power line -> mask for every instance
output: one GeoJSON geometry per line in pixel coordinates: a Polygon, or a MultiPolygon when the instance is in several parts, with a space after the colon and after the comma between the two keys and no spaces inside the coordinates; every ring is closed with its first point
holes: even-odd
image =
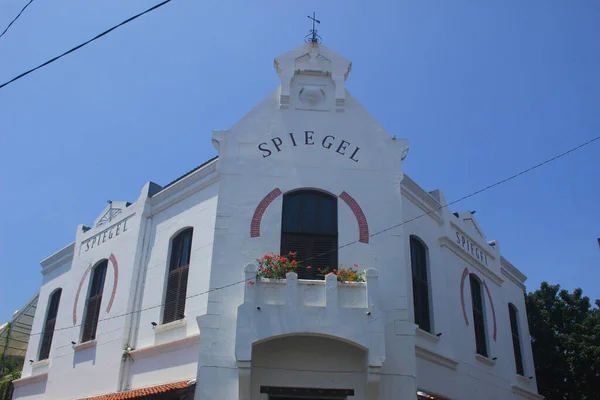
{"type": "Polygon", "coordinates": [[[17,80],[22,78],[27,75],[45,66],[50,64],[67,55],[106,35],[116,29],[140,17],[141,16],[159,8],[172,1],[173,0],[166,0],[148,9],[133,16],[114,26],[90,39],[53,58],[23,73],[0,85],[0,89],[17,80]]]}
{"type": "Polygon", "coordinates": [[[0,35],[0,39],[5,34],[12,25],[21,15],[25,10],[32,2],[34,0],[30,0],[21,10],[18,14],[8,25],[0,35]]]}
{"type": "MultiPolygon", "coordinates": [[[[370,238],[416,220],[445,208],[507,182],[549,163],[563,157],[596,141],[600,140],[600,135],[568,150],[519,172],[473,192],[444,205],[410,219],[381,230],[369,235],[370,238]]],[[[192,295],[186,297],[186,300],[195,297],[230,287],[253,280],[253,278],[249,280],[245,279],[222,286],[213,288],[203,292],[192,295]]],[[[165,304],[163,303],[160,304],[129,312],[97,320],[99,322],[114,319],[132,314],[141,312],[161,307],[165,304]]],[[[309,259],[318,257],[323,255],[349,246],[360,242],[356,240],[310,258],[309,259]]],[[[82,324],[54,329],[55,332],[82,326],[82,324]]],[[[41,335],[42,331],[34,334],[30,334],[30,336],[41,335]]]]}
{"type": "MultiPolygon", "coordinates": [[[[596,137],[555,156],[510,176],[469,194],[459,198],[451,202],[408,220],[391,226],[369,235],[369,238],[375,236],[416,220],[420,218],[441,210],[462,201],[509,181],[534,170],[540,167],[567,155],[600,139],[600,135],[596,137]]],[[[316,258],[329,253],[357,243],[360,241],[355,239],[355,241],[347,243],[335,249],[327,251],[309,258],[310,259],[316,258]]]]}

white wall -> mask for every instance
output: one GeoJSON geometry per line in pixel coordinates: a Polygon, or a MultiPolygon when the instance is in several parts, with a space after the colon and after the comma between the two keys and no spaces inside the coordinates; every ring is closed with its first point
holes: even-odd
{"type": "Polygon", "coordinates": [[[200,331],[194,319],[205,312],[208,296],[205,294],[197,295],[208,290],[217,201],[218,184],[215,183],[176,203],[152,217],[151,223],[150,250],[148,258],[142,305],[142,309],[146,310],[141,315],[136,349],[142,348],[196,334],[200,331]],[[176,332],[170,331],[157,333],[150,322],[162,323],[163,306],[166,287],[171,240],[178,233],[189,226],[193,228],[192,246],[188,282],[187,297],[194,296],[186,300],[185,312],[187,324],[176,332]]]}
{"type": "Polygon", "coordinates": [[[364,350],[339,341],[321,337],[311,336],[293,336],[275,339],[255,345],[253,349],[252,373],[252,400],[268,400],[268,395],[260,393],[260,386],[283,386],[317,388],[346,389],[354,389],[355,394],[347,399],[364,399],[366,386],[366,355],[364,350]]]}

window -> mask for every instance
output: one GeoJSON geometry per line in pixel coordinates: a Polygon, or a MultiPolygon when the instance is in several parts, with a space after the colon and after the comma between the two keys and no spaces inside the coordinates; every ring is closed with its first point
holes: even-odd
{"type": "Polygon", "coordinates": [[[296,259],[301,265],[297,271],[299,279],[317,279],[318,268],[336,269],[338,264],[338,250],[337,198],[326,193],[309,190],[301,190],[284,195],[283,200],[281,249],[281,255],[287,255],[290,251],[297,252],[296,259]],[[306,269],[309,265],[312,269],[306,269]]]}
{"type": "Polygon", "coordinates": [[[431,326],[429,300],[428,275],[428,269],[427,265],[428,261],[427,249],[421,240],[415,236],[410,236],[410,249],[412,276],[414,311],[414,315],[415,323],[423,330],[431,333],[431,326]]]}
{"type": "Polygon", "coordinates": [[[508,304],[510,322],[512,335],[513,346],[516,368],[517,374],[524,376],[524,371],[522,355],[521,351],[520,338],[518,326],[518,313],[516,307],[511,303],[508,304]]]}
{"type": "Polygon", "coordinates": [[[193,228],[188,228],[176,235],[172,240],[167,285],[163,318],[163,324],[178,320],[184,318],[190,259],[193,228]]]}
{"type": "Polygon", "coordinates": [[[482,291],[482,284],[478,277],[473,274],[470,274],[470,283],[473,314],[476,345],[476,350],[478,354],[488,357],[487,348],[485,326],[485,322],[482,291]]]}
{"type": "Polygon", "coordinates": [[[93,270],[86,308],[85,316],[83,324],[83,329],[82,342],[90,341],[95,339],[103,293],[104,285],[108,263],[108,260],[102,260],[93,270]]]}
{"type": "Polygon", "coordinates": [[[46,319],[43,329],[41,344],[38,360],[44,360],[49,358],[50,350],[58,311],[62,289],[59,288],[52,293],[50,297],[46,319]]]}

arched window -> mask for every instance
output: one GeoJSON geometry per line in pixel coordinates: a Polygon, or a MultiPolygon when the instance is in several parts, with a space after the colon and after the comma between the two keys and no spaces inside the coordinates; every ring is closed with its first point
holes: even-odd
{"type": "Polygon", "coordinates": [[[518,325],[518,312],[515,306],[511,303],[508,304],[510,322],[512,335],[513,346],[516,368],[517,374],[524,376],[524,371],[520,340],[518,325]]]}
{"type": "Polygon", "coordinates": [[[86,304],[86,310],[83,325],[83,329],[82,342],[90,341],[95,339],[103,293],[104,285],[108,263],[108,260],[104,260],[94,267],[90,287],[86,304]]]}
{"type": "Polygon", "coordinates": [[[48,305],[48,309],[42,335],[41,345],[38,360],[43,360],[48,359],[52,342],[58,310],[62,291],[63,290],[59,288],[53,292],[50,296],[48,305]]]}
{"type": "Polygon", "coordinates": [[[176,235],[172,240],[166,291],[165,304],[162,324],[167,323],[184,318],[187,288],[193,231],[193,228],[188,228],[176,235]]]}
{"type": "Polygon", "coordinates": [[[297,252],[296,259],[301,265],[297,272],[300,279],[316,279],[319,268],[337,269],[338,263],[338,250],[337,197],[321,192],[310,190],[303,190],[289,193],[283,196],[282,230],[281,243],[281,255],[287,255],[290,251],[297,252]],[[311,269],[305,268],[311,265],[311,269]]]}
{"type": "Polygon", "coordinates": [[[482,286],[481,282],[477,276],[473,274],[470,274],[470,284],[473,314],[476,345],[476,350],[478,354],[488,357],[487,348],[484,310],[482,286]]]}
{"type": "Polygon", "coordinates": [[[410,249],[412,276],[414,311],[415,324],[419,325],[419,328],[427,332],[431,332],[431,324],[429,298],[428,275],[428,260],[427,249],[421,240],[415,236],[410,236],[410,249]]]}

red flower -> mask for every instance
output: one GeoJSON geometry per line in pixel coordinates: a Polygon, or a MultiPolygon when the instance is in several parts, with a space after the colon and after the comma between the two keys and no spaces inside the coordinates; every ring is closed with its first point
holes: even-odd
{"type": "Polygon", "coordinates": [[[311,266],[308,266],[305,268],[310,269],[311,269],[311,266]]]}
{"type": "Polygon", "coordinates": [[[358,263],[357,265],[355,262],[354,267],[357,267],[358,269],[358,263]]]}
{"type": "Polygon", "coordinates": [[[252,281],[248,281],[248,285],[252,285],[255,283],[252,281]]]}
{"type": "Polygon", "coordinates": [[[272,259],[273,257],[270,255],[266,254],[265,253],[264,258],[268,259],[272,259]]]}
{"type": "Polygon", "coordinates": [[[283,262],[287,262],[287,258],[285,257],[281,257],[280,261],[281,260],[283,262]]]}
{"type": "Polygon", "coordinates": [[[297,261],[293,260],[292,259],[292,264],[295,265],[297,265],[297,261]]]}

